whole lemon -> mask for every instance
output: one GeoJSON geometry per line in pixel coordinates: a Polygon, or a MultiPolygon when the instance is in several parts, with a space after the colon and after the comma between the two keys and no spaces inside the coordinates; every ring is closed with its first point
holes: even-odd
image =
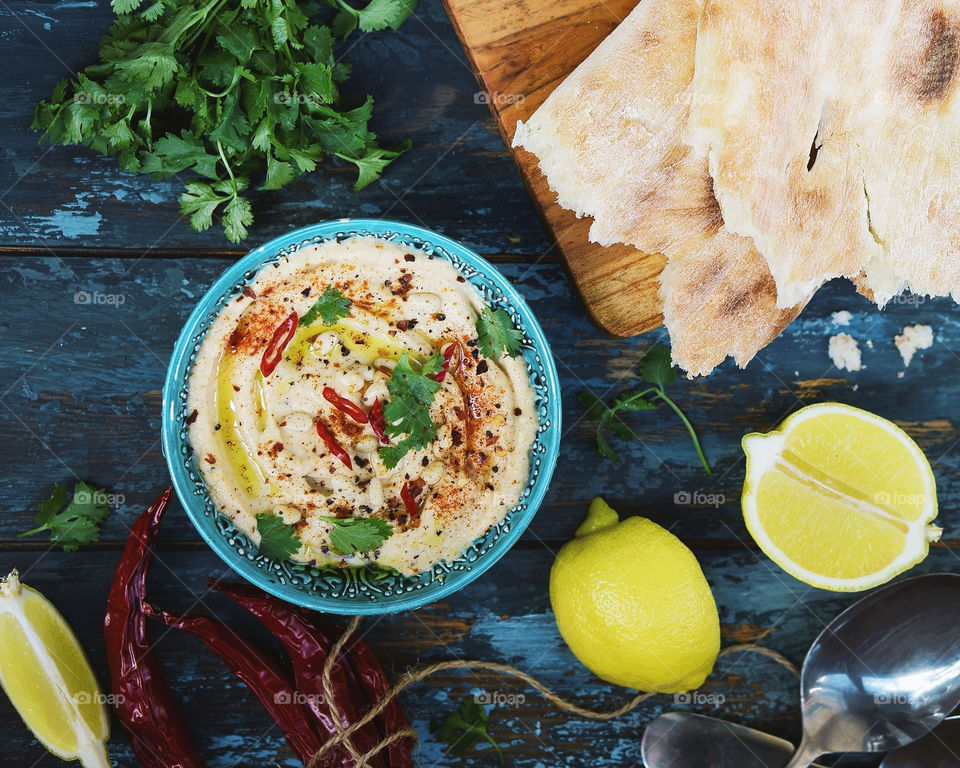
{"type": "Polygon", "coordinates": [[[720,648],[719,618],[712,592],[693,553],[674,535],[646,518],[630,517],[621,522],[616,512],[599,497],[592,502],[586,519],[572,539],[560,549],[550,575],[550,599],[561,635],[576,657],[597,676],[611,683],[645,691],[672,693],[699,688],[712,669],[720,648]]]}

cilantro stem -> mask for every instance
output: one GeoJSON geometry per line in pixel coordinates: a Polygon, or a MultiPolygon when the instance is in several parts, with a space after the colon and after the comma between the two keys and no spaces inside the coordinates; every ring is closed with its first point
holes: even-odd
{"type": "Polygon", "coordinates": [[[17,537],[26,537],[49,529],[50,526],[47,524],[43,524],[31,530],[19,533],[17,537]]]}
{"type": "Polygon", "coordinates": [[[235,178],[229,163],[225,155],[221,142],[218,140],[216,143],[217,148],[221,159],[229,176],[236,196],[237,192],[238,192],[235,178]]]}
{"type": "Polygon", "coordinates": [[[669,396],[666,395],[662,388],[656,387],[655,397],[662,399],[674,412],[680,419],[686,428],[693,443],[698,456],[708,476],[712,476],[712,471],[703,451],[697,435],[692,425],[685,415],[669,396]]]}

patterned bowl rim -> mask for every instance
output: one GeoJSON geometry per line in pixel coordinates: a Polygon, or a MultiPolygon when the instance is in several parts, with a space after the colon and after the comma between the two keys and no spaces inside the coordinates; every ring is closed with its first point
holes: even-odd
{"type": "MultiPolygon", "coordinates": [[[[492,567],[517,541],[538,510],[549,487],[558,458],[561,427],[561,405],[559,383],[552,353],[538,321],[522,296],[492,264],[462,244],[423,227],[390,220],[340,218],[296,229],[257,247],[226,269],[207,291],[187,319],[173,349],[162,392],[162,448],[177,495],[195,529],[220,558],[239,575],[274,596],[300,606],[342,615],[373,615],[413,609],[435,601],[461,589],[492,567]],[[226,521],[233,533],[228,537],[206,511],[213,504],[206,490],[199,499],[196,482],[190,477],[187,461],[193,461],[190,448],[181,437],[182,425],[176,417],[181,396],[187,386],[193,355],[222,301],[256,277],[261,268],[290,250],[352,234],[382,238],[421,241],[419,247],[437,248],[448,261],[451,255],[477,271],[477,276],[464,275],[480,291],[477,281],[480,277],[498,293],[501,300],[519,316],[520,326],[538,359],[544,381],[546,419],[539,405],[540,425],[537,437],[541,456],[531,467],[531,477],[521,498],[524,506],[512,508],[502,523],[491,528],[478,542],[488,539],[497,531],[488,549],[479,553],[467,569],[451,570],[444,561],[418,577],[397,577],[399,582],[412,582],[440,568],[441,577],[401,593],[381,597],[326,596],[302,589],[290,582],[277,581],[274,575],[236,550],[234,536],[246,543],[246,536],[226,521]]],[[[213,515],[227,521],[214,509],[213,515]]]]}

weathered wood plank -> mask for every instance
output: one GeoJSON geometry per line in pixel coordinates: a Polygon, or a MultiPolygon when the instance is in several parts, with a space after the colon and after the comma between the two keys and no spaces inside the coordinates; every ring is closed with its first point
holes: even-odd
{"type": "MultiPolygon", "coordinates": [[[[439,675],[413,689],[402,698],[421,737],[419,761],[423,766],[490,765],[490,754],[481,750],[465,759],[450,758],[428,732],[430,719],[454,709],[462,696],[480,692],[523,695],[523,702],[491,708],[492,729],[515,766],[583,766],[588,753],[592,765],[626,766],[639,764],[639,736],[646,720],[665,710],[686,709],[724,717],[796,740],[799,731],[798,682],[789,673],[763,657],[739,655],[723,658],[700,693],[699,705],[661,695],[630,714],[609,722],[588,722],[559,713],[533,692],[511,681],[459,672],[439,675]]],[[[547,587],[553,553],[543,548],[514,551],[473,585],[438,604],[419,610],[362,622],[362,630],[392,678],[410,665],[457,658],[501,661],[531,672],[564,696],[595,708],[612,708],[626,699],[627,691],[601,683],[576,661],[559,637],[549,606],[547,587]]],[[[724,645],[757,640],[799,662],[811,642],[829,620],[858,597],[812,589],[795,582],[763,559],[749,553],[729,554],[710,550],[696,552],[715,593],[720,612],[724,645]]],[[[255,701],[198,642],[174,632],[154,635],[165,669],[210,768],[240,765],[297,765],[255,701]]],[[[102,684],[108,680],[101,631],[102,609],[118,553],[51,553],[41,558],[11,553],[0,553],[0,572],[19,567],[26,582],[44,592],[64,613],[88,651],[102,684]]],[[[223,574],[222,565],[211,552],[186,553],[161,549],[148,594],[162,605],[186,610],[202,595],[203,606],[237,625],[254,641],[269,642],[257,625],[219,596],[203,594],[206,577],[223,574]]],[[[57,766],[21,727],[8,702],[0,696],[0,715],[7,747],[0,755],[0,765],[57,766]]],[[[119,768],[136,766],[116,723],[110,747],[119,768]]],[[[936,551],[915,573],[954,569],[956,561],[953,553],[936,551]]],[[[876,765],[876,761],[853,761],[844,765],[876,765]]]]}
{"type": "MultiPolygon", "coordinates": [[[[343,54],[355,66],[349,92],[357,102],[369,91],[376,99],[374,127],[387,144],[410,138],[415,146],[391,166],[384,180],[358,193],[351,190],[355,175],[345,166],[329,166],[301,179],[282,191],[253,194],[256,223],[248,240],[253,246],[295,227],[341,216],[391,217],[414,222],[421,220],[483,251],[540,255],[551,248],[489,113],[478,97],[477,85],[439,0],[423,0],[415,15],[396,33],[370,35],[343,54]]],[[[35,102],[49,95],[56,81],[96,61],[97,43],[111,21],[109,0],[27,2],[20,0],[0,6],[0,64],[7,85],[0,90],[0,133],[4,138],[0,169],[0,243],[30,245],[63,243],[120,246],[143,251],[155,246],[181,248],[219,248],[229,245],[217,226],[204,233],[194,233],[180,215],[177,202],[182,183],[176,179],[161,181],[119,172],[115,159],[102,157],[84,148],[38,146],[38,135],[27,130],[35,102]]]]}
{"type": "MultiPolygon", "coordinates": [[[[834,399],[871,409],[902,424],[919,442],[935,465],[947,540],[958,540],[951,511],[960,495],[960,459],[954,415],[960,347],[960,317],[950,303],[942,301],[893,306],[881,313],[839,281],[820,292],[798,321],[742,372],[728,362],[706,380],[677,382],[673,390],[697,427],[716,470],[713,478],[704,475],[682,426],[667,412],[638,415],[635,420],[643,441],[621,447],[625,463],[618,468],[592,454],[592,425],[583,420],[576,394],[586,387],[609,398],[633,381],[629,373],[650,340],[665,340],[662,330],[640,339],[616,340],[597,331],[589,322],[559,265],[504,263],[500,267],[532,304],[554,350],[563,390],[564,434],[558,469],[546,503],[527,534],[528,540],[563,541],[573,533],[591,496],[603,494],[624,513],[641,513],[671,527],[686,540],[732,542],[748,539],[738,510],[743,468],[739,441],[746,431],[769,428],[802,403],[834,399]],[[892,340],[905,323],[928,322],[935,330],[935,347],[920,353],[901,378],[902,363],[892,340]],[[837,372],[826,355],[828,336],[843,330],[860,340],[866,367],[858,373],[837,372]],[[830,313],[843,308],[853,312],[848,328],[831,323],[830,313]]],[[[6,362],[0,375],[0,461],[6,469],[0,483],[0,542],[16,542],[16,533],[27,528],[34,504],[55,480],[91,479],[124,496],[125,502],[107,524],[103,537],[110,542],[123,538],[127,525],[167,480],[158,442],[161,386],[169,354],[183,319],[226,264],[216,259],[98,259],[52,258],[0,259],[0,335],[6,362]],[[111,298],[116,304],[74,304],[78,291],[111,298]]],[[[176,531],[177,540],[197,538],[186,524],[176,531]]]]}

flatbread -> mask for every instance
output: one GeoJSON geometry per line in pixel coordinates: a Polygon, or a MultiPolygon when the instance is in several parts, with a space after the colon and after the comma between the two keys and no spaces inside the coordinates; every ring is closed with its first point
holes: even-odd
{"type": "Polygon", "coordinates": [[[750,240],[725,231],[705,159],[697,158],[681,140],[689,117],[699,8],[693,0],[644,0],[554,92],[526,123],[518,123],[514,144],[533,152],[560,204],[582,216],[593,216],[590,239],[601,244],[628,243],[647,253],[662,253],[669,261],[661,277],[665,324],[670,334],[674,361],[692,375],[705,375],[731,354],[741,367],[796,317],[808,297],[800,297],[791,308],[778,309],[773,277],[750,240]]]}
{"type": "Polygon", "coordinates": [[[960,51],[960,3],[937,0],[852,0],[845,2],[778,0],[703,0],[687,141],[706,158],[726,224],[732,231],[751,237],[767,261],[776,282],[780,304],[787,305],[830,277],[849,276],[881,305],[905,289],[932,295],[955,294],[960,286],[960,200],[953,189],[960,167],[960,102],[956,97],[960,51]]]}
{"type": "Polygon", "coordinates": [[[847,131],[852,105],[847,92],[862,85],[850,78],[850,64],[864,53],[874,21],[858,13],[868,1],[844,2],[781,0],[704,0],[698,32],[692,106],[686,138],[699,155],[705,155],[727,227],[752,239],[767,261],[776,282],[780,306],[789,306],[832,277],[858,275],[869,259],[880,255],[880,247],[870,235],[862,175],[858,163],[855,137],[847,131]]]}

